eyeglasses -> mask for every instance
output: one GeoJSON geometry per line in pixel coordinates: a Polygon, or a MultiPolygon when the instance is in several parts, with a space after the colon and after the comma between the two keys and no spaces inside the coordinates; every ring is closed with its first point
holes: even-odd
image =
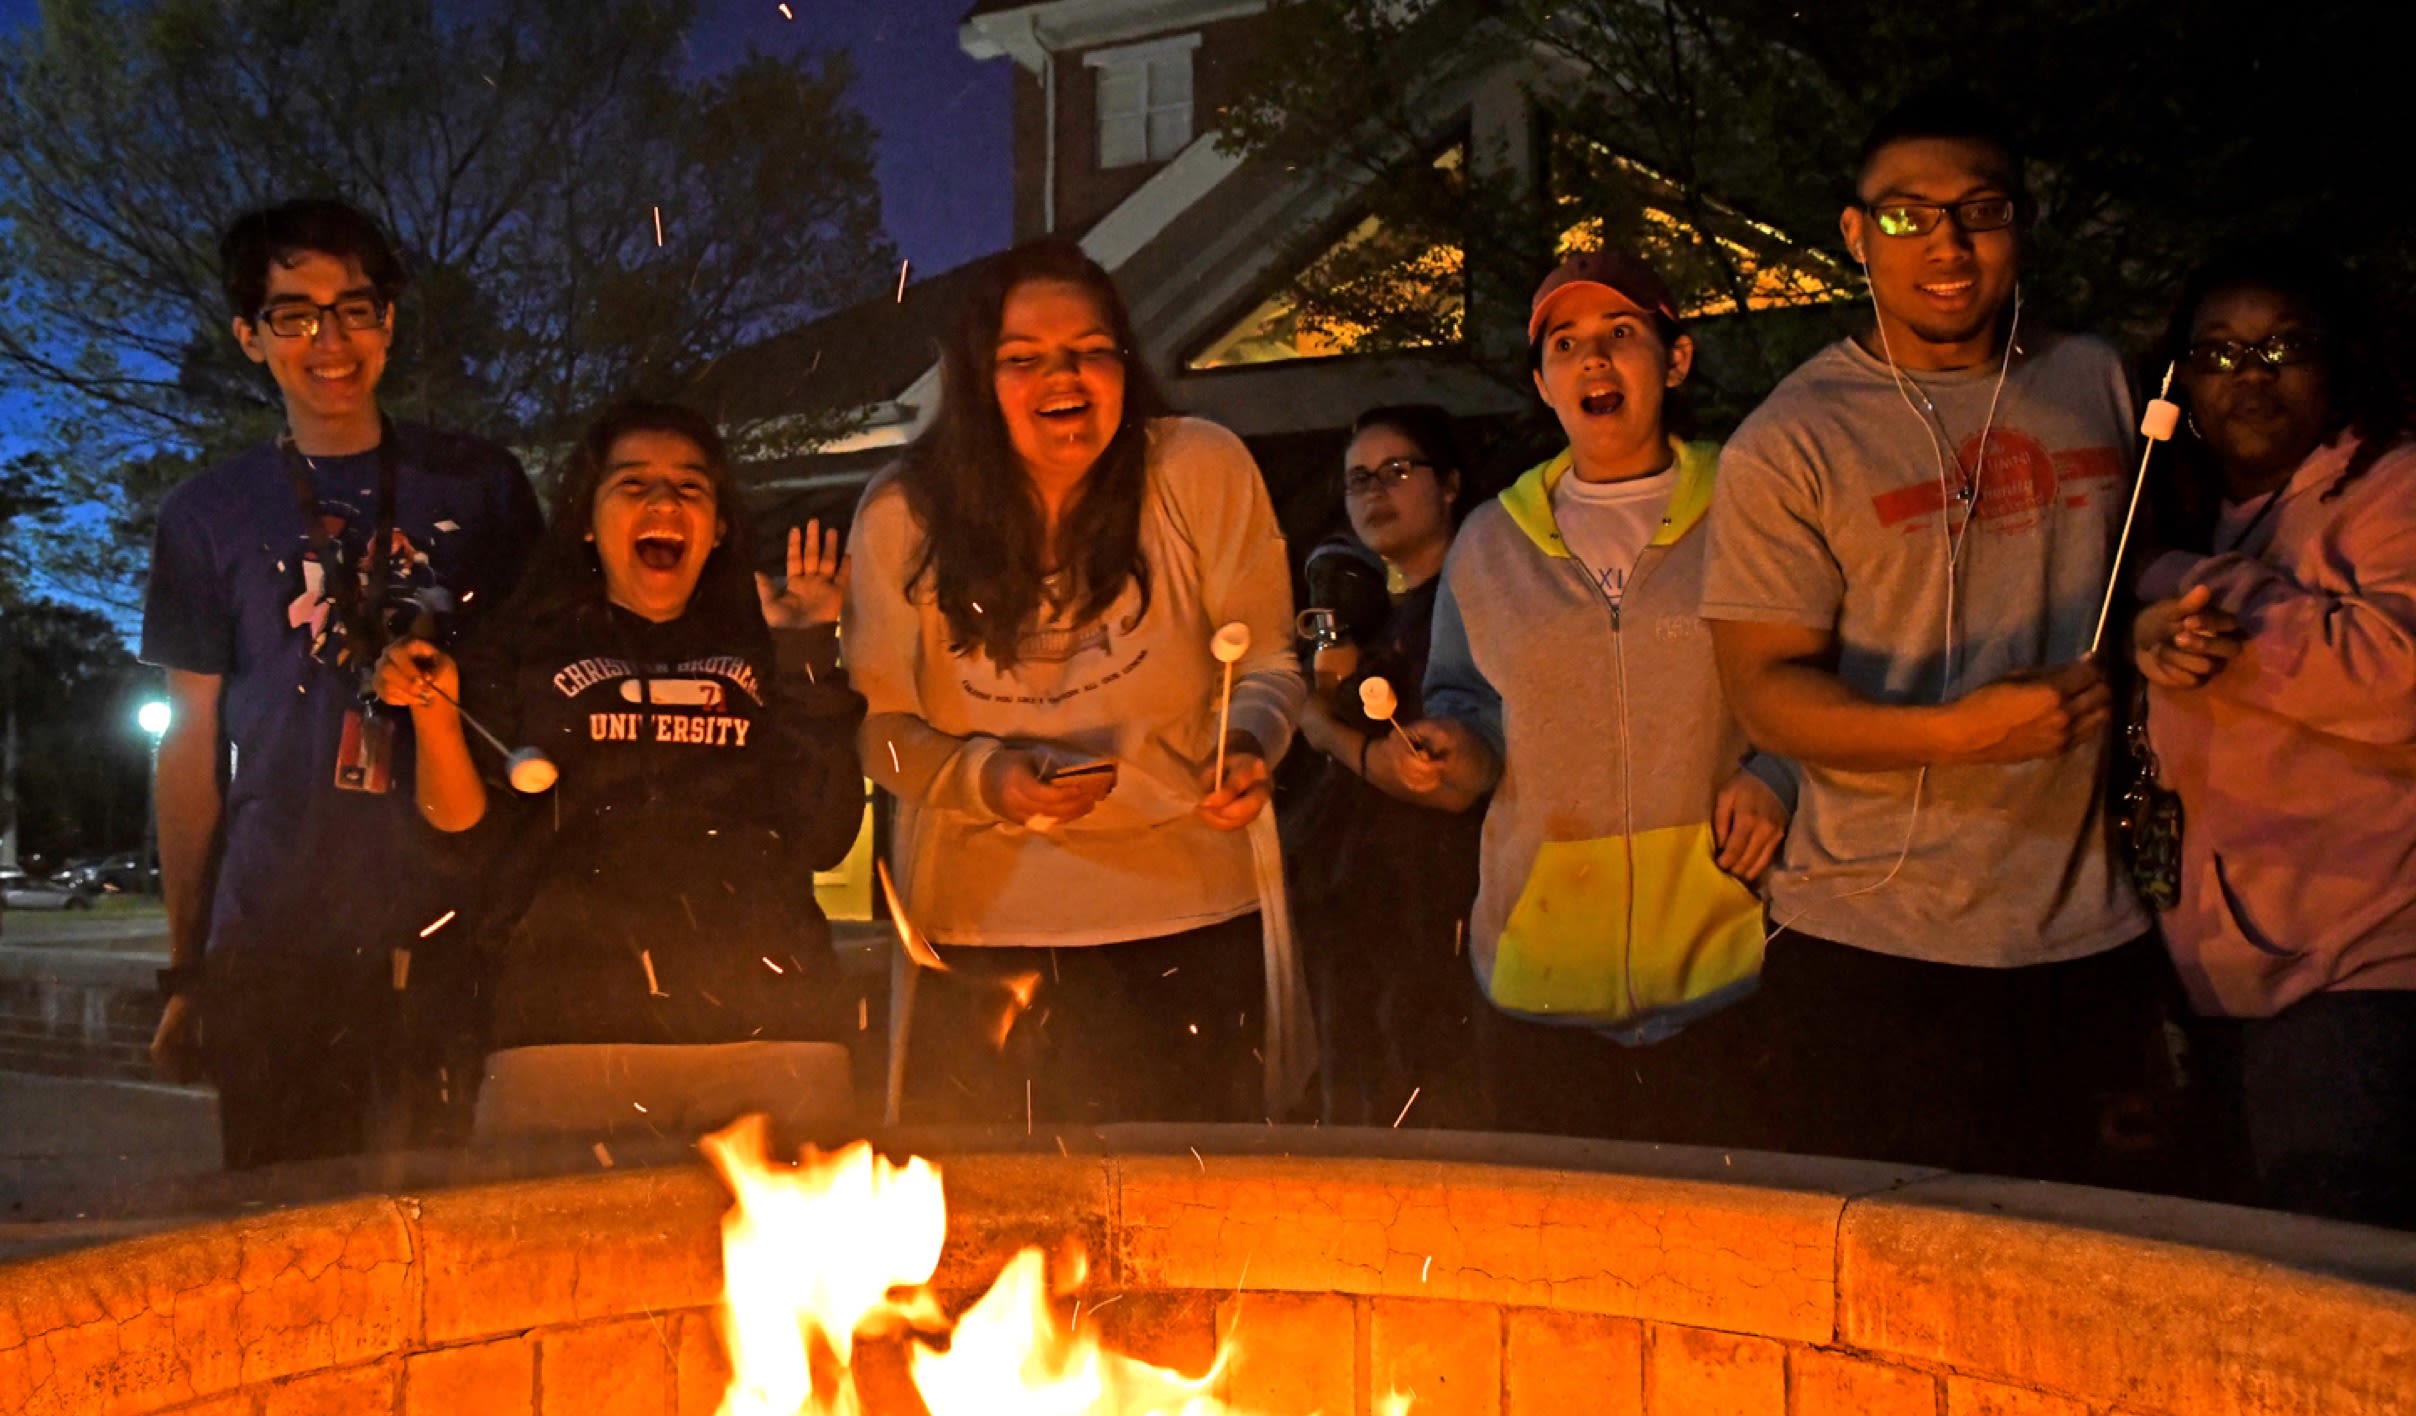
{"type": "Polygon", "coordinates": [[[2285,331],[2271,334],[2254,343],[2226,340],[2203,341],[2190,346],[2184,357],[2185,366],[2195,374],[2230,375],[2246,369],[2252,360],[2271,370],[2314,362],[2320,357],[2321,339],[2316,333],[2307,331],[2285,331]]]}
{"type": "Polygon", "coordinates": [[[1354,467],[1346,469],[1343,481],[1346,496],[1363,496],[1381,487],[1390,488],[1403,485],[1417,470],[1432,467],[1431,463],[1415,458],[1396,457],[1370,467],[1354,467]]]}
{"type": "Polygon", "coordinates": [[[280,338],[315,339],[321,333],[325,316],[332,315],[341,330],[364,331],[378,328],[383,322],[387,307],[383,301],[371,296],[350,296],[329,304],[296,302],[273,305],[260,310],[254,321],[280,338]]]}
{"type": "Polygon", "coordinates": [[[1927,235],[1950,215],[1958,229],[1967,233],[1999,230],[2012,226],[2019,215],[2020,201],[2011,197],[1987,197],[1949,204],[1906,202],[1862,203],[1863,208],[1885,236],[1906,238],[1927,235]]]}

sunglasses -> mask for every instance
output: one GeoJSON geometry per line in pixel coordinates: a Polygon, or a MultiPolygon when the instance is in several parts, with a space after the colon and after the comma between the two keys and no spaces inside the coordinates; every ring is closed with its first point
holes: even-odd
{"type": "Polygon", "coordinates": [[[1986,197],[1950,204],[1893,201],[1861,204],[1884,236],[1904,238],[1923,236],[1935,230],[1941,221],[1951,218],[1958,229],[1966,233],[2001,230],[2013,226],[2019,215],[2021,201],[2012,197],[1986,197]]]}
{"type": "Polygon", "coordinates": [[[2196,374],[2228,375],[2240,372],[2256,362],[2271,370],[2314,362],[2321,356],[2321,338],[2311,331],[2289,331],[2273,333],[2258,341],[2208,340],[2191,345],[2183,357],[2184,366],[2196,374]]]}

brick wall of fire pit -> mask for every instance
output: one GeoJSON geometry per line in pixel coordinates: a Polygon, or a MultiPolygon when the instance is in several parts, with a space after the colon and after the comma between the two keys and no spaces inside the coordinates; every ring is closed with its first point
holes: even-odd
{"type": "MultiPolygon", "coordinates": [[[[952,1220],[939,1285],[970,1295],[1019,1244],[1080,1238],[1094,1257],[1085,1301],[1113,1347],[1197,1372],[1228,1333],[1236,1348],[1221,1396],[1267,1416],[1362,1416],[1388,1392],[1415,1394],[1415,1416],[2113,1416],[2416,1412],[2416,1238],[2156,1199],[1818,1161],[1508,1138],[1345,1137],[1261,1131],[1167,1154],[942,1156],[952,1220]],[[1304,1147],[1394,1150],[1390,1157],[1274,1154],[1304,1147]],[[1420,1147],[1490,1154],[1491,1162],[1407,1157],[1420,1147]]],[[[217,1416],[712,1416],[726,1378],[712,1322],[725,1191],[703,1170],[634,1172],[343,1203],[156,1237],[0,1269],[0,1412],[217,1416]]]]}

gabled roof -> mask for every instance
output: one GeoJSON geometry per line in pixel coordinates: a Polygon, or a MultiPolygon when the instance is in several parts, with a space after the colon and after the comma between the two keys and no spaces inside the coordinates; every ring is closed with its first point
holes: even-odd
{"type": "Polygon", "coordinates": [[[1270,0],[977,0],[960,23],[960,47],[974,58],[1012,57],[1023,69],[1037,72],[1047,55],[1175,29],[1200,26],[1264,11],[1270,0]]]}

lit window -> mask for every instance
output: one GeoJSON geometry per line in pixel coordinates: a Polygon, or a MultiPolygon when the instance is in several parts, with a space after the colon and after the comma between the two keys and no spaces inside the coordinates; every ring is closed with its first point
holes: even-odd
{"type": "Polygon", "coordinates": [[[1097,71],[1097,95],[1099,167],[1109,169],[1170,160],[1189,144],[1193,135],[1193,52],[1201,42],[1196,33],[1141,44],[1090,52],[1083,62],[1097,71]]]}
{"type": "MultiPolygon", "coordinates": [[[[1217,332],[1185,365],[1192,371],[1456,345],[1461,341],[1465,309],[1464,252],[1456,241],[1427,239],[1391,228],[1373,214],[1358,221],[1249,312],[1217,332]]],[[[1456,143],[1432,162],[1431,175],[1443,192],[1457,192],[1465,149],[1456,143]]]]}
{"type": "Polygon", "coordinates": [[[1694,319],[1849,301],[1860,297],[1845,269],[1831,256],[1704,194],[1691,199],[1682,185],[1653,168],[1577,134],[1563,132],[1555,139],[1552,198],[1562,225],[1557,242],[1557,255],[1612,246],[1644,256],[1674,290],[1682,319],[1694,319]]]}

